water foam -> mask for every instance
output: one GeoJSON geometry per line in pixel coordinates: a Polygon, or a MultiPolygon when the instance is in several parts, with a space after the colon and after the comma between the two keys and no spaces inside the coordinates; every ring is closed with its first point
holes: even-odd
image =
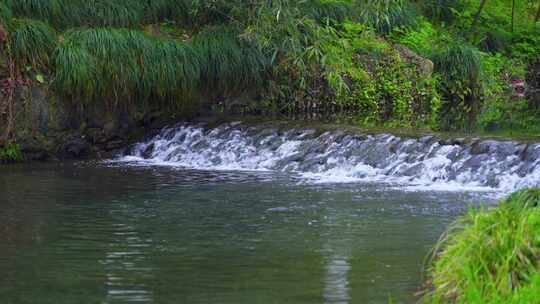
{"type": "Polygon", "coordinates": [[[367,135],[348,133],[341,131],[330,131],[320,134],[308,129],[283,129],[268,127],[248,127],[234,122],[213,128],[191,125],[181,125],[164,129],[157,135],[147,141],[136,144],[127,155],[121,157],[116,161],[138,165],[155,165],[207,170],[283,171],[301,176],[305,182],[320,183],[336,183],[369,182],[386,183],[412,190],[431,190],[460,191],[464,190],[508,192],[524,187],[540,185],[540,144],[523,144],[515,142],[476,141],[471,143],[460,141],[443,141],[431,135],[417,139],[397,137],[389,134],[367,135]]]}

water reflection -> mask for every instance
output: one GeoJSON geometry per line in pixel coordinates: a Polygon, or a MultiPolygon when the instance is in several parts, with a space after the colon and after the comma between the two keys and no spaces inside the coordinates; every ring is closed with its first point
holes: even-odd
{"type": "Polygon", "coordinates": [[[419,271],[425,254],[449,221],[469,204],[462,196],[433,193],[405,193],[370,185],[300,185],[287,177],[269,174],[186,171],[174,169],[104,167],[94,164],[13,168],[0,174],[0,275],[0,298],[2,303],[38,303],[42,304],[85,303],[296,303],[387,303],[390,294],[399,302],[413,302],[412,295],[420,282],[419,271]]]}
{"type": "Polygon", "coordinates": [[[331,258],[326,266],[326,272],[324,294],[325,303],[340,304],[348,304],[350,299],[349,290],[349,282],[348,277],[351,267],[348,262],[347,257],[335,256],[331,258]]]}

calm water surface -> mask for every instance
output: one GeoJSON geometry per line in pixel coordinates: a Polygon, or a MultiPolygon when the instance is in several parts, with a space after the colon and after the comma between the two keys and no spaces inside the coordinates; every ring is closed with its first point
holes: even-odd
{"type": "Polygon", "coordinates": [[[287,175],[249,172],[209,172],[153,167],[133,167],[95,163],[65,163],[59,164],[0,166],[0,303],[337,303],[388,303],[390,298],[399,303],[411,303],[422,281],[421,273],[424,257],[449,222],[475,201],[483,199],[479,194],[422,192],[405,192],[382,185],[359,184],[309,185],[287,175]]]}

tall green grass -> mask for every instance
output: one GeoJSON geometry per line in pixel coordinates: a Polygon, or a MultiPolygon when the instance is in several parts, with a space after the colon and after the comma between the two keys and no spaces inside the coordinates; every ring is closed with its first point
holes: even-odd
{"type": "Polygon", "coordinates": [[[11,20],[12,16],[12,12],[10,8],[5,3],[1,2],[0,3],[0,25],[4,25],[4,27],[7,27],[9,24],[11,20]]]}
{"type": "Polygon", "coordinates": [[[359,18],[361,22],[370,25],[380,34],[386,34],[398,27],[407,27],[414,26],[416,22],[414,11],[407,1],[401,0],[359,0],[358,2],[359,18]]]}
{"type": "Polygon", "coordinates": [[[167,100],[172,100],[175,98],[181,97],[185,99],[195,95],[199,88],[201,83],[200,79],[203,62],[200,55],[191,44],[187,43],[170,40],[156,40],[150,48],[143,51],[142,61],[143,63],[143,73],[139,89],[143,96],[155,96],[167,100]]]}
{"type": "Polygon", "coordinates": [[[58,28],[65,29],[73,27],[88,26],[100,27],[103,26],[126,27],[138,28],[143,24],[168,20],[182,22],[186,21],[189,11],[187,0],[70,0],[5,0],[6,5],[12,9],[15,16],[31,18],[37,19],[48,22],[58,28]]]}
{"type": "Polygon", "coordinates": [[[341,22],[343,21],[352,14],[352,4],[350,1],[328,0],[317,0],[313,1],[309,1],[303,4],[303,10],[307,12],[308,16],[320,22],[324,22],[328,20],[337,22],[341,22]]]}
{"type": "Polygon", "coordinates": [[[447,303],[540,303],[540,188],[519,191],[502,201],[498,207],[490,210],[482,209],[471,211],[457,220],[442,237],[434,254],[434,261],[428,275],[432,286],[425,302],[447,303]]]}
{"type": "Polygon", "coordinates": [[[55,53],[54,86],[59,93],[72,97],[78,97],[87,102],[103,100],[114,104],[134,102],[165,101],[171,104],[184,102],[198,93],[211,92],[213,96],[238,93],[259,82],[263,71],[263,59],[257,49],[239,40],[237,36],[230,32],[206,32],[195,37],[193,43],[153,37],[139,31],[125,29],[89,28],[65,32],[63,41],[55,53]]]}
{"type": "Polygon", "coordinates": [[[163,20],[167,20],[174,21],[184,24],[190,23],[190,10],[193,9],[192,5],[190,6],[191,3],[187,0],[147,0],[145,8],[145,18],[150,22],[158,22],[163,20]]]}
{"type": "Polygon", "coordinates": [[[442,98],[442,102],[439,111],[439,127],[444,130],[472,130],[476,125],[476,119],[483,105],[484,91],[484,84],[483,67],[480,52],[475,48],[471,46],[457,42],[457,43],[433,54],[432,58],[435,70],[440,76],[439,87],[442,98]]]}
{"type": "Polygon", "coordinates": [[[238,35],[231,31],[223,30],[212,31],[210,30],[197,34],[192,41],[194,45],[201,57],[202,62],[201,69],[201,81],[205,84],[207,92],[215,92],[228,94],[237,92],[258,85],[261,81],[262,74],[265,68],[265,60],[262,54],[258,49],[239,39],[238,35]]]}
{"type": "Polygon", "coordinates": [[[442,52],[435,53],[432,57],[435,66],[435,70],[448,79],[459,79],[469,81],[473,84],[479,84],[482,78],[482,63],[479,51],[475,48],[464,44],[456,43],[456,44],[441,51],[442,52]]]}
{"type": "Polygon", "coordinates": [[[55,32],[52,28],[43,22],[30,19],[17,19],[12,22],[12,30],[9,37],[10,48],[18,67],[21,68],[28,66],[38,69],[44,68],[48,66],[52,54],[57,43],[57,40],[55,32]]]}

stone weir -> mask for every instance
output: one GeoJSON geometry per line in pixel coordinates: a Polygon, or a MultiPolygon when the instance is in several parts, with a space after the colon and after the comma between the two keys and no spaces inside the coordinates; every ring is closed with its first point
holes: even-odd
{"type": "Polygon", "coordinates": [[[336,183],[345,182],[378,182],[411,186],[450,189],[471,189],[507,192],[524,187],[540,185],[540,144],[509,141],[452,139],[444,140],[434,136],[426,136],[418,138],[408,138],[387,134],[360,134],[354,131],[320,131],[315,129],[287,127],[274,127],[266,125],[254,126],[238,123],[226,123],[218,126],[209,126],[202,124],[180,124],[165,128],[152,137],[131,147],[126,154],[120,157],[118,161],[150,165],[171,166],[203,170],[254,170],[288,172],[307,181],[336,183]]]}

